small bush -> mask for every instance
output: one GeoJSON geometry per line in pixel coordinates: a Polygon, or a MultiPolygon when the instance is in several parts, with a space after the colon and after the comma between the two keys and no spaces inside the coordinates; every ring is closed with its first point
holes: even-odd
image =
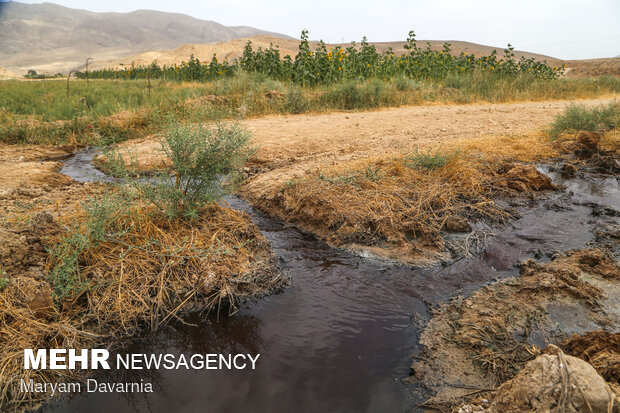
{"type": "Polygon", "coordinates": [[[603,132],[617,128],[620,123],[620,103],[615,101],[605,105],[589,109],[583,105],[571,104],[560,114],[556,118],[549,129],[549,133],[553,139],[558,137],[563,133],[576,133],[580,131],[597,132],[603,132]]]}
{"type": "Polygon", "coordinates": [[[143,197],[163,211],[171,218],[195,218],[202,206],[217,201],[223,196],[230,192],[236,180],[240,168],[253,151],[248,144],[250,134],[237,124],[218,123],[211,127],[174,125],[160,138],[161,150],[166,156],[168,169],[163,169],[155,172],[155,176],[146,180],[133,177],[135,168],[125,162],[123,156],[113,151],[108,154],[107,170],[115,176],[123,179],[138,190],[143,197]]]}
{"type": "Polygon", "coordinates": [[[333,86],[322,96],[323,105],[349,110],[381,107],[388,102],[390,94],[385,83],[377,79],[372,80],[363,82],[353,81],[348,81],[341,84],[337,84],[333,86]]]}
{"type": "Polygon", "coordinates": [[[397,90],[403,92],[407,92],[415,90],[420,87],[419,83],[413,79],[405,76],[398,76],[393,79],[393,84],[397,90]]]}
{"type": "Polygon", "coordinates": [[[444,153],[439,149],[433,151],[421,152],[416,150],[416,152],[407,156],[405,159],[406,166],[413,169],[434,170],[442,168],[453,160],[458,156],[458,152],[452,152],[444,153]]]}
{"type": "Polygon", "coordinates": [[[126,197],[109,193],[84,203],[83,206],[86,216],[82,224],[69,229],[65,235],[49,251],[50,260],[55,263],[49,274],[49,279],[53,289],[55,299],[59,301],[76,298],[89,289],[90,285],[80,276],[78,259],[81,253],[94,247],[100,243],[118,236],[118,231],[113,230],[118,227],[118,220],[129,212],[129,203],[126,197]]]}

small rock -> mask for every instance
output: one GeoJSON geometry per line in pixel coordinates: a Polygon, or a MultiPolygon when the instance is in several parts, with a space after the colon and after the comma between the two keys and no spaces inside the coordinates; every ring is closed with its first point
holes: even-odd
{"type": "Polygon", "coordinates": [[[563,354],[557,347],[550,345],[545,351],[546,353],[527,363],[525,367],[512,379],[502,384],[493,396],[494,400],[486,412],[501,413],[533,411],[543,412],[560,411],[555,409],[559,401],[563,399],[564,408],[560,410],[566,413],[607,412],[610,405],[611,398],[604,380],[589,363],[578,358],[563,354]]]}
{"type": "Polygon", "coordinates": [[[504,185],[513,190],[519,192],[525,192],[529,190],[535,191],[550,190],[556,189],[550,178],[537,170],[535,166],[531,165],[517,165],[513,167],[504,175],[505,181],[499,183],[504,185]]]}

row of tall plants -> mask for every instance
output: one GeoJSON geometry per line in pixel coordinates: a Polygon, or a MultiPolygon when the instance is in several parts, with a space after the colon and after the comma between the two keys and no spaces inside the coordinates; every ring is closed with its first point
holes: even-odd
{"type": "MultiPolygon", "coordinates": [[[[478,57],[472,54],[453,55],[450,43],[444,43],[442,50],[433,50],[429,42],[425,47],[419,47],[414,31],[410,31],[404,47],[406,53],[397,55],[390,47],[382,53],[364,37],[360,44],[353,42],[347,47],[339,46],[329,47],[321,40],[314,49],[308,39],[308,30],[303,30],[298,53],[294,58],[282,55],[278,46],[272,44],[267,48],[254,49],[250,40],[246,45],[242,56],[231,61],[225,60],[220,62],[215,54],[210,62],[204,63],[192,55],[188,61],[180,64],[160,66],[155,62],[148,66],[129,67],[119,70],[105,69],[88,72],[89,78],[112,79],[140,79],[153,78],[177,81],[208,81],[233,75],[240,70],[267,75],[274,80],[289,81],[305,86],[375,78],[388,80],[400,76],[421,80],[437,80],[446,78],[450,74],[472,72],[478,70],[510,76],[525,73],[541,79],[555,79],[564,72],[564,67],[551,67],[546,62],[524,57],[516,60],[513,46],[508,45],[503,56],[498,56],[495,50],[490,55],[478,57]]],[[[87,77],[85,72],[77,72],[79,78],[87,77]]]]}

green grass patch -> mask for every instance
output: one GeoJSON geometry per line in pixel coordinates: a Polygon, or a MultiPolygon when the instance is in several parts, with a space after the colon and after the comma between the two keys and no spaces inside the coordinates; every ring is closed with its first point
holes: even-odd
{"type": "Polygon", "coordinates": [[[442,168],[451,162],[459,156],[459,152],[444,152],[439,148],[434,151],[430,150],[426,152],[417,151],[405,157],[405,165],[410,168],[430,171],[442,168]]]}
{"type": "Polygon", "coordinates": [[[61,80],[28,81],[2,81],[3,92],[0,96],[0,142],[7,143],[63,144],[78,143],[103,145],[156,133],[174,123],[199,123],[225,119],[236,119],[273,114],[293,114],[342,110],[360,110],[439,102],[445,103],[502,102],[529,100],[589,98],[620,93],[620,79],[609,77],[594,79],[542,79],[526,73],[511,75],[478,70],[461,73],[452,73],[440,80],[426,79],[415,80],[404,76],[395,77],[390,80],[374,78],[303,87],[293,82],[275,80],[261,73],[237,72],[234,76],[224,77],[211,82],[189,83],[152,80],[150,94],[145,80],[91,80],[88,86],[85,81],[72,79],[69,97],[66,93],[66,82],[61,80]]]}
{"type": "Polygon", "coordinates": [[[589,108],[583,105],[575,104],[569,105],[561,114],[557,115],[549,130],[550,136],[555,139],[564,133],[571,133],[575,134],[580,131],[597,132],[603,132],[617,128],[620,123],[620,103],[615,101],[605,105],[589,108]]]}

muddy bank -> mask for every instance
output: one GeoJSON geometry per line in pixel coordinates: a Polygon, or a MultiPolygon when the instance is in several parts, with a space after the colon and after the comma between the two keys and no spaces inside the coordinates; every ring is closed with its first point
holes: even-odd
{"type": "MultiPolygon", "coordinates": [[[[270,245],[245,213],[220,205],[209,205],[194,221],[170,220],[160,211],[132,200],[130,193],[118,194],[115,188],[99,182],[102,174],[77,182],[67,175],[73,168],[80,169],[80,156],[66,160],[67,151],[43,147],[29,155],[33,159],[13,158],[19,152],[11,147],[1,152],[0,169],[13,169],[12,175],[0,178],[0,205],[4,213],[0,222],[0,406],[1,410],[31,408],[50,398],[50,393],[29,394],[20,390],[20,379],[54,383],[84,380],[84,372],[64,371],[24,371],[21,356],[24,348],[115,348],[188,313],[213,310],[232,311],[242,302],[279,291],[289,282],[278,265],[270,245]]],[[[93,158],[89,150],[84,150],[85,157],[93,158]]]]}
{"type": "MultiPolygon", "coordinates": [[[[486,286],[468,298],[459,297],[437,309],[421,336],[420,342],[426,349],[412,366],[413,376],[408,380],[421,382],[436,393],[424,406],[443,408],[460,403],[475,390],[494,389],[520,371],[527,362],[534,359],[548,343],[561,343],[572,333],[580,334],[594,330],[618,331],[620,324],[620,310],[617,299],[620,289],[620,267],[614,259],[596,249],[569,252],[548,263],[541,264],[531,260],[521,263],[519,276],[486,286]]],[[[579,355],[576,344],[565,344],[579,355]]]]}
{"type": "Polygon", "coordinates": [[[604,135],[585,133],[553,141],[543,134],[516,138],[496,137],[472,138],[409,153],[391,153],[381,156],[343,159],[328,166],[321,165],[286,175],[292,167],[278,168],[250,177],[240,193],[258,208],[315,234],[335,246],[369,253],[411,264],[424,265],[458,259],[463,252],[451,248],[446,242],[454,233],[463,232],[475,236],[474,229],[503,223],[516,217],[510,205],[519,204],[523,199],[552,198],[553,191],[561,191],[544,172],[557,171],[565,182],[577,176],[583,178],[594,172],[613,173],[618,163],[619,136],[615,131],[604,135]],[[538,169],[534,163],[547,162],[558,167],[538,169]]]}
{"type": "MultiPolygon", "coordinates": [[[[59,383],[86,379],[85,372],[63,371],[25,371],[19,354],[26,348],[115,348],[190,312],[215,310],[222,311],[233,310],[244,300],[255,299],[279,290],[287,284],[287,279],[278,266],[269,244],[259,233],[246,214],[215,205],[203,218],[191,223],[172,223],[162,217],[142,216],[123,217],[117,225],[121,235],[102,240],[85,250],[72,243],[77,236],[65,234],[72,223],[82,221],[79,215],[57,219],[49,212],[38,213],[19,233],[20,237],[1,250],[0,263],[3,269],[3,285],[0,291],[0,363],[2,367],[1,404],[3,409],[30,407],[46,400],[50,395],[45,393],[30,394],[20,391],[20,379],[59,383]],[[77,254],[78,276],[65,269],[72,253],[77,254]],[[58,255],[58,245],[67,245],[59,251],[68,255],[58,255]]],[[[89,237],[94,235],[85,233],[79,236],[89,237]]]]}
{"type": "Polygon", "coordinates": [[[384,158],[348,164],[338,169],[312,171],[275,189],[266,195],[256,192],[252,182],[241,193],[252,201],[255,206],[313,233],[335,246],[375,254],[386,258],[417,265],[429,265],[456,259],[469,252],[451,248],[446,242],[455,232],[475,235],[473,229],[504,223],[516,217],[516,212],[508,206],[508,202],[496,202],[501,197],[508,199],[558,190],[551,180],[532,165],[506,163],[499,165],[484,165],[465,155],[456,155],[444,164],[430,170],[417,167],[415,158],[407,157],[384,158]]]}

